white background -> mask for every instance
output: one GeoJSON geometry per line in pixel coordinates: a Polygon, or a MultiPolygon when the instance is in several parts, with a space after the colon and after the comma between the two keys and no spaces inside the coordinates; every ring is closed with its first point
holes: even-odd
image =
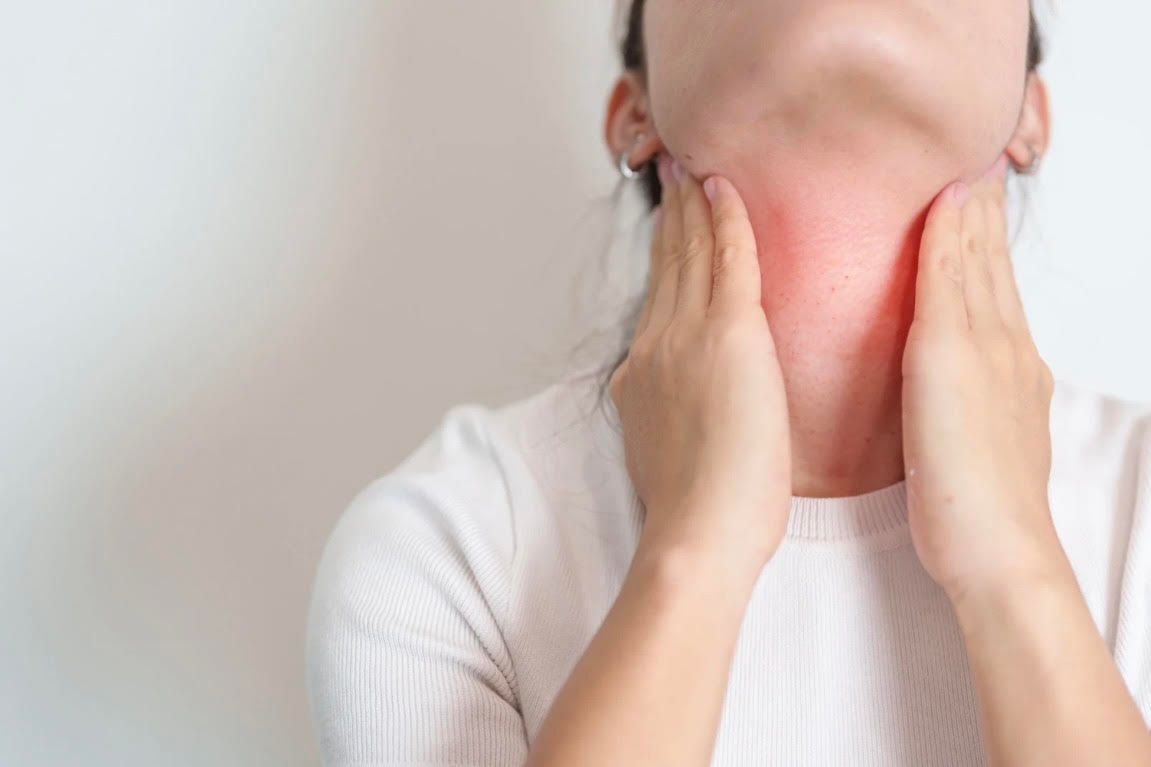
{"type": "MultiPolygon", "coordinates": [[[[309,765],[317,761],[303,687],[303,627],[310,583],[325,535],[355,491],[400,460],[457,401],[500,403],[533,391],[564,365],[590,319],[610,329],[621,313],[599,270],[609,260],[599,239],[610,223],[615,176],[602,143],[602,113],[614,73],[609,3],[568,0],[319,2],[208,0],[182,2],[0,2],[0,535],[0,765],[309,765]]],[[[1151,400],[1150,102],[1147,95],[1149,6],[1129,0],[1068,3],[1048,26],[1056,129],[1054,150],[1034,189],[1028,232],[1015,256],[1036,338],[1058,376],[1129,399],[1151,400]]]]}

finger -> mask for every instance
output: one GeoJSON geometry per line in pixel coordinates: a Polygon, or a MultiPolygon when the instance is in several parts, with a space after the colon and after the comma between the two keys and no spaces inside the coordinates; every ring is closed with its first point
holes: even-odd
{"type": "Polygon", "coordinates": [[[662,217],[663,209],[661,204],[654,210],[651,217],[651,240],[648,284],[640,317],[636,327],[635,335],[638,336],[644,332],[649,321],[653,302],[654,287],[662,266],[663,259],[662,230],[662,217]]]}
{"type": "Polygon", "coordinates": [[[988,233],[990,246],[989,257],[994,288],[1004,325],[1012,332],[1029,332],[1026,318],[1012,262],[1008,239],[1007,215],[1004,173],[993,199],[993,203],[989,212],[988,233]]]}
{"type": "Polygon", "coordinates": [[[712,289],[710,310],[722,310],[743,305],[761,305],[762,297],[761,271],[758,259],[756,242],[746,207],[735,187],[725,177],[713,176],[704,183],[711,202],[715,245],[714,249],[712,289]]]}
{"type": "Polygon", "coordinates": [[[967,186],[958,182],[949,186],[938,195],[928,213],[921,244],[916,282],[914,321],[947,330],[965,331],[969,328],[962,286],[962,257],[960,251],[960,231],[962,206],[969,193],[967,186]]]}
{"type": "Polygon", "coordinates": [[[670,175],[670,159],[664,154],[659,164],[659,174],[662,184],[661,249],[661,263],[655,278],[653,302],[648,327],[653,331],[659,331],[666,327],[674,311],[678,287],[682,245],[682,217],[678,185],[670,175]]]}
{"type": "Polygon", "coordinates": [[[985,190],[976,187],[962,211],[961,236],[962,267],[963,271],[962,285],[969,325],[973,331],[983,332],[1003,326],[994,294],[988,258],[988,231],[985,207],[985,190]]]}
{"type": "Polygon", "coordinates": [[[678,172],[683,213],[683,261],[679,275],[679,286],[677,291],[676,314],[688,317],[702,317],[707,309],[711,292],[712,264],[714,241],[710,207],[699,182],[685,169],[677,163],[674,167],[678,172]]]}

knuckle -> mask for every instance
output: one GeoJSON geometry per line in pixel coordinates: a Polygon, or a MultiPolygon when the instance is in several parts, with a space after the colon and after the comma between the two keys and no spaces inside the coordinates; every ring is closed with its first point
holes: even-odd
{"type": "Polygon", "coordinates": [[[718,230],[725,228],[734,222],[734,217],[729,209],[712,207],[712,219],[714,228],[718,230]]]}
{"type": "Polygon", "coordinates": [[[746,214],[738,211],[724,208],[713,210],[712,222],[713,228],[717,233],[737,233],[745,230],[749,227],[750,223],[746,214]]]}
{"type": "Polygon", "coordinates": [[[697,232],[690,235],[687,239],[684,246],[684,253],[685,257],[690,258],[701,256],[709,252],[712,246],[712,242],[710,236],[701,232],[697,232]]]}
{"type": "Polygon", "coordinates": [[[937,267],[944,277],[956,284],[961,283],[962,279],[961,264],[961,260],[958,254],[951,250],[942,252],[937,261],[937,267]]]}
{"type": "Polygon", "coordinates": [[[730,243],[725,243],[718,248],[715,254],[713,265],[713,272],[717,275],[725,273],[740,257],[741,251],[739,247],[730,243]]]}
{"type": "Polygon", "coordinates": [[[982,238],[976,233],[968,231],[963,234],[963,245],[965,252],[972,255],[976,255],[981,251],[982,245],[982,238]]]}
{"type": "Polygon", "coordinates": [[[672,269],[676,268],[677,262],[682,259],[684,252],[684,245],[677,243],[670,244],[665,247],[665,260],[663,264],[663,271],[665,273],[672,269]]]}
{"type": "Polygon", "coordinates": [[[985,262],[981,268],[976,269],[976,278],[981,288],[988,292],[994,292],[994,279],[992,273],[985,262]]]}

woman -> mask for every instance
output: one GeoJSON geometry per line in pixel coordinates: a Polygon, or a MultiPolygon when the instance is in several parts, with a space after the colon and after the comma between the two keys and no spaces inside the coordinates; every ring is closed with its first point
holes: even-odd
{"type": "Polygon", "coordinates": [[[1050,131],[1037,34],[1027,1],[634,0],[624,47],[625,69],[610,98],[605,135],[625,177],[643,183],[652,205],[651,277],[628,351],[592,386],[579,377],[502,408],[459,405],[406,461],[359,495],[332,534],[317,581],[309,632],[309,684],[325,760],[334,765],[897,765],[1151,765],[1151,409],[1055,382],[1031,340],[1012,274],[1003,212],[1006,174],[1035,169],[1050,131]]]}

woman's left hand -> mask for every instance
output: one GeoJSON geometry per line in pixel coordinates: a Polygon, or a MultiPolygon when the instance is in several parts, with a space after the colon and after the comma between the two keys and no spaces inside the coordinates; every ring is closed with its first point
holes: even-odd
{"type": "Polygon", "coordinates": [[[903,438],[911,534],[922,564],[954,601],[970,591],[1004,584],[1023,574],[1043,573],[1063,557],[1049,511],[1047,491],[1051,459],[1049,412],[1054,382],[1051,372],[1038,353],[1027,324],[1011,264],[1006,231],[1005,194],[1006,157],[1002,157],[987,175],[971,187],[957,183],[942,191],[929,212],[920,252],[914,316],[903,357],[903,438]]]}

